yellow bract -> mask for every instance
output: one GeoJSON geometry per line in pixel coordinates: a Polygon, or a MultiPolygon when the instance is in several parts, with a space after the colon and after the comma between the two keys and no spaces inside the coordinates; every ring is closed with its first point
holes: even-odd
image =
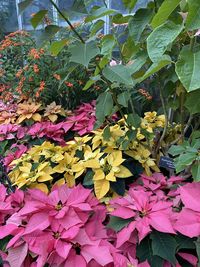
{"type": "Polygon", "coordinates": [[[114,151],[101,159],[99,160],[100,164],[99,168],[93,168],[94,173],[95,173],[93,178],[94,182],[94,185],[95,193],[98,199],[100,199],[106,195],[110,188],[110,182],[116,182],[116,178],[127,178],[133,175],[132,174],[126,167],[125,167],[121,165],[124,161],[122,157],[122,152],[118,150],[114,151]]]}

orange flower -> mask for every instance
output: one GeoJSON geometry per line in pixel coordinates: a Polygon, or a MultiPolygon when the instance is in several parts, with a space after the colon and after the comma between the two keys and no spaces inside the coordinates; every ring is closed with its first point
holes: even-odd
{"type": "Polygon", "coordinates": [[[23,70],[21,69],[19,70],[18,71],[15,76],[18,78],[20,78],[23,72],[23,70]]]}
{"type": "Polygon", "coordinates": [[[142,88],[137,91],[148,100],[152,100],[152,96],[144,89],[143,90],[142,88]]]}
{"type": "Polygon", "coordinates": [[[55,79],[60,81],[61,79],[60,75],[56,74],[53,74],[53,76],[55,79]]]}
{"type": "Polygon", "coordinates": [[[40,92],[44,90],[45,86],[45,82],[43,81],[41,81],[40,84],[40,86],[38,91],[40,92]]]}
{"type": "Polygon", "coordinates": [[[40,70],[39,69],[37,64],[34,64],[33,67],[33,69],[35,73],[39,73],[40,70]]]}
{"type": "Polygon", "coordinates": [[[33,58],[34,59],[40,59],[40,57],[43,53],[44,55],[44,49],[40,49],[39,52],[37,49],[33,48],[32,48],[29,53],[29,56],[33,58]]]}
{"type": "Polygon", "coordinates": [[[66,86],[71,87],[72,89],[73,85],[73,84],[69,82],[67,82],[65,81],[66,86]]]}

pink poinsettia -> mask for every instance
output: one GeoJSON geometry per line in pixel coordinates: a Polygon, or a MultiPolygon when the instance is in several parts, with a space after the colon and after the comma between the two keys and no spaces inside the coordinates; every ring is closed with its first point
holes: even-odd
{"type": "Polygon", "coordinates": [[[17,144],[13,144],[10,148],[11,152],[4,158],[4,164],[7,168],[7,172],[9,169],[9,164],[15,159],[17,159],[21,157],[23,153],[24,154],[28,149],[28,147],[22,144],[18,145],[17,144]]]}
{"type": "MultiPolygon", "coordinates": [[[[13,236],[7,245],[8,255],[6,259],[12,266],[25,266],[26,261],[30,263],[30,256],[35,255],[34,266],[41,267],[48,263],[52,266],[78,266],[82,267],[91,266],[105,266],[112,267],[117,266],[122,267],[125,265],[113,265],[116,260],[122,259],[127,260],[122,256],[121,258],[116,250],[107,240],[107,236],[105,226],[103,225],[106,215],[105,207],[98,202],[91,193],[91,191],[79,186],[70,189],[66,186],[54,187],[48,196],[39,190],[30,190],[24,193],[20,190],[8,197],[7,201],[12,205],[12,215],[7,219],[6,224],[0,227],[0,239],[9,235],[13,236]]],[[[3,200],[5,203],[5,190],[2,186],[2,192],[3,200]]]]}
{"type": "Polygon", "coordinates": [[[177,213],[177,221],[175,225],[175,229],[184,235],[185,235],[191,238],[200,236],[200,207],[199,203],[200,187],[200,182],[196,182],[198,183],[193,183],[185,185],[180,188],[180,196],[181,200],[184,205],[183,209],[182,210],[178,215],[177,213]]]}
{"type": "Polygon", "coordinates": [[[15,138],[15,134],[18,130],[20,127],[19,125],[15,125],[10,123],[8,124],[0,124],[0,141],[8,140],[13,139],[15,138]]]}
{"type": "Polygon", "coordinates": [[[62,127],[65,131],[66,132],[70,130],[71,130],[78,133],[81,136],[92,131],[94,127],[95,121],[96,123],[95,110],[95,101],[90,102],[92,103],[84,103],[75,110],[73,115],[68,117],[66,121],[64,122],[63,123],[62,127]]]}
{"type": "Polygon", "coordinates": [[[166,233],[175,233],[172,224],[172,201],[162,201],[157,199],[149,192],[142,190],[137,190],[132,187],[129,191],[127,196],[120,198],[111,201],[111,205],[114,210],[111,215],[125,219],[132,219],[128,226],[122,229],[117,235],[117,240],[118,238],[121,246],[124,243],[129,239],[130,235],[133,231],[137,230],[138,234],[139,240],[140,241],[152,231],[152,229],[156,229],[158,231],[166,233]]]}

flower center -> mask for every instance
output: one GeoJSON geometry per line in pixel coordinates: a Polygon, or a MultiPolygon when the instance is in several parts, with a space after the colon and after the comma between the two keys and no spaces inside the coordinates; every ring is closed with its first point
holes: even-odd
{"type": "Polygon", "coordinates": [[[55,207],[56,210],[58,211],[62,209],[63,205],[61,201],[59,201],[57,205],[55,207]]]}
{"type": "Polygon", "coordinates": [[[110,172],[112,168],[112,166],[107,163],[105,163],[102,167],[105,174],[106,175],[108,175],[110,172]]]}
{"type": "Polygon", "coordinates": [[[72,247],[75,249],[77,255],[80,255],[81,249],[81,245],[78,243],[75,243],[75,245],[74,243],[72,247]]]}
{"type": "Polygon", "coordinates": [[[147,210],[143,210],[139,213],[140,217],[144,218],[142,217],[145,217],[148,213],[148,211],[147,210]]]}
{"type": "Polygon", "coordinates": [[[61,235],[60,234],[59,232],[54,232],[53,236],[55,239],[59,239],[61,235]]]}

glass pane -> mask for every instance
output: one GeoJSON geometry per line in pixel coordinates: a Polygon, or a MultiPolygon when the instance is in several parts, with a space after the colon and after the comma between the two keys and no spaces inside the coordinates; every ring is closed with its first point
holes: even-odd
{"type": "Polygon", "coordinates": [[[0,20],[1,30],[6,33],[16,31],[18,28],[18,21],[17,17],[16,4],[15,0],[0,0],[0,20]]]}
{"type": "MultiPolygon", "coordinates": [[[[110,0],[111,2],[111,8],[118,10],[124,14],[128,13],[128,12],[125,7],[122,0],[110,0]]],[[[152,0],[138,0],[138,1],[133,11],[134,13],[137,9],[141,8],[146,7],[144,6],[148,5],[146,4],[152,0]]]]}

